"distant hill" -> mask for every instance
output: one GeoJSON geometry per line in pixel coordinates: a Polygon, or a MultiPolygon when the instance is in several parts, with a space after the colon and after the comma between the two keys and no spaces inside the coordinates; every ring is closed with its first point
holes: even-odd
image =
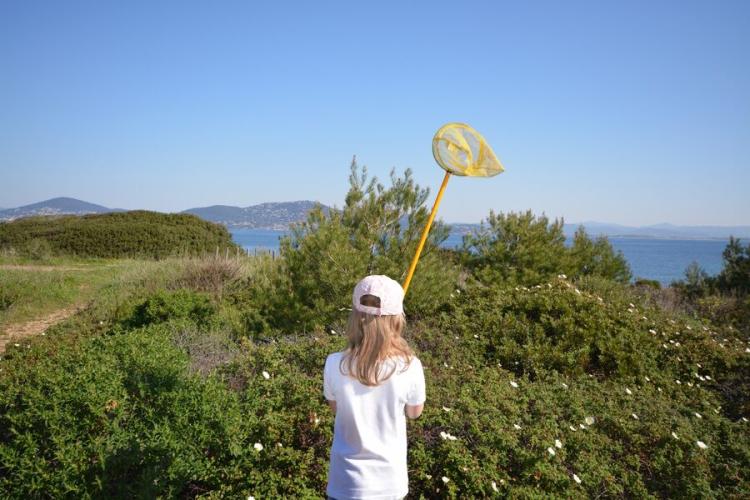
{"type": "Polygon", "coordinates": [[[567,235],[573,235],[578,227],[583,225],[589,235],[603,235],[613,237],[628,237],[670,239],[727,239],[732,236],[744,239],[750,237],[750,226],[679,226],[665,223],[647,226],[635,227],[595,222],[585,222],[581,223],[566,224],[564,229],[567,235]]]}
{"type": "MultiPolygon", "coordinates": [[[[573,236],[577,229],[582,225],[590,236],[667,239],[679,239],[683,240],[696,239],[720,239],[725,240],[732,236],[742,239],[750,239],[750,226],[679,226],[665,223],[656,225],[636,227],[596,222],[584,222],[582,223],[566,223],[563,229],[566,236],[573,236]]],[[[452,234],[467,234],[479,228],[480,224],[464,223],[450,224],[452,234]]]]}
{"type": "MultiPolygon", "coordinates": [[[[218,205],[188,209],[183,212],[193,214],[206,220],[233,227],[286,230],[291,223],[303,221],[307,215],[318,203],[306,200],[302,201],[266,203],[245,207],[218,205]]],[[[324,212],[330,210],[328,206],[323,206],[324,212]]]]}
{"type": "MultiPolygon", "coordinates": [[[[195,215],[207,221],[218,223],[233,228],[243,228],[287,230],[292,223],[303,221],[317,202],[306,200],[289,202],[272,202],[244,207],[221,205],[191,208],[180,212],[195,215]]],[[[571,237],[582,224],[589,235],[596,236],[671,239],[728,239],[730,235],[743,239],[750,239],[750,226],[680,226],[666,223],[639,227],[590,221],[579,223],[567,223],[564,227],[565,234],[571,237]]],[[[43,215],[74,215],[95,214],[124,211],[71,198],[61,197],[15,208],[0,209],[0,221],[10,221],[25,217],[43,215]]],[[[480,224],[470,223],[450,223],[452,234],[465,234],[478,228],[480,224]]],[[[325,212],[332,208],[322,205],[325,212]]]]}
{"type": "Polygon", "coordinates": [[[122,209],[114,209],[68,197],[59,197],[44,201],[15,208],[4,209],[0,209],[0,221],[6,221],[18,219],[24,217],[50,215],[79,215],[105,213],[122,211],[122,209]]]}

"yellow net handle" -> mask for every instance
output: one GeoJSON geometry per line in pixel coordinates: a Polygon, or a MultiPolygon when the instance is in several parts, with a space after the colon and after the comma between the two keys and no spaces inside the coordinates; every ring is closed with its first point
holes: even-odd
{"type": "Polygon", "coordinates": [[[438,192],[431,212],[425,227],[423,231],[416,251],[411,263],[405,280],[403,284],[404,296],[408,289],[425,243],[442,198],[450,177],[451,173],[447,171],[446,172],[440,188],[438,192]]]}

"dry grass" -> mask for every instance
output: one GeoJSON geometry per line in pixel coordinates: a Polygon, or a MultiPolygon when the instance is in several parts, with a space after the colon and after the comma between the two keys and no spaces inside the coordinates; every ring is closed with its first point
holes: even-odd
{"type": "Polygon", "coordinates": [[[206,292],[220,299],[222,295],[224,288],[227,284],[239,278],[243,275],[243,266],[242,261],[238,258],[229,258],[212,256],[196,259],[190,259],[186,261],[185,269],[182,275],[177,281],[176,285],[179,287],[189,288],[197,291],[206,292]]]}
{"type": "Polygon", "coordinates": [[[219,329],[206,331],[193,326],[183,327],[173,334],[173,340],[176,346],[185,351],[189,355],[191,372],[206,376],[218,368],[232,362],[240,352],[236,343],[232,341],[229,332],[219,329]]]}

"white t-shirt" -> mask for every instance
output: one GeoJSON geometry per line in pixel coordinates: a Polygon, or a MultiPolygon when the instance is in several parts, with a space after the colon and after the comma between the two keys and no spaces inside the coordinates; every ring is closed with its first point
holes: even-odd
{"type": "Polygon", "coordinates": [[[378,386],[370,387],[361,383],[355,378],[343,375],[339,369],[343,353],[339,352],[328,356],[324,370],[324,395],[326,399],[337,403],[333,442],[331,450],[327,495],[338,500],[351,499],[380,499],[403,498],[408,492],[406,423],[405,405],[422,405],[426,398],[423,368],[419,359],[413,356],[407,369],[402,358],[393,359],[389,363],[396,363],[396,369],[391,377],[378,386]]]}

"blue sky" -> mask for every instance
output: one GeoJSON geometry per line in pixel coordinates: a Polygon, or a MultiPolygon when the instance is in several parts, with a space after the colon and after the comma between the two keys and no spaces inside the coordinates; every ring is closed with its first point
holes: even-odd
{"type": "Polygon", "coordinates": [[[348,167],[353,154],[374,174],[385,179],[391,169],[412,168],[418,183],[436,190],[443,176],[431,157],[431,136],[446,121],[466,121],[488,138],[507,171],[491,179],[452,178],[439,215],[448,222],[477,222],[490,211],[529,210],[574,222],[595,220],[635,225],[669,222],[679,224],[750,224],[750,3],[742,1],[442,2],[29,2],[0,3],[0,207],[18,206],[56,196],[70,196],[114,207],[175,211],[212,204],[249,205],[262,202],[313,199],[341,206],[346,191],[348,167]]]}

